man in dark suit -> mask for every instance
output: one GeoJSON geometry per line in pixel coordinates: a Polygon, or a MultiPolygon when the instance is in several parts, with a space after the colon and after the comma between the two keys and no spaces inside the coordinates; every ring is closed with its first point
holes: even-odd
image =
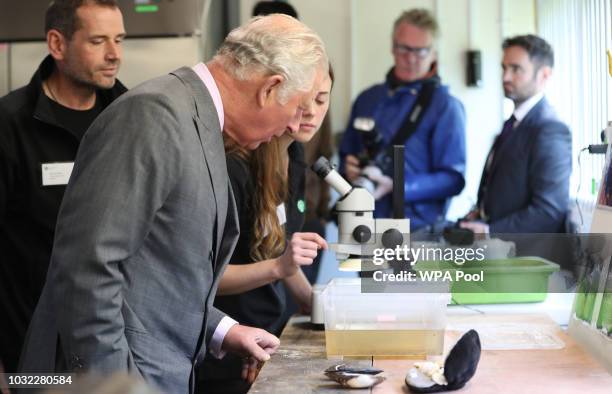
{"type": "Polygon", "coordinates": [[[461,226],[479,233],[554,233],[562,231],[569,202],[569,181],[572,165],[571,135],[567,126],[559,120],[544,96],[545,86],[551,75],[554,62],[553,50],[546,41],[536,35],[525,35],[506,39],[503,44],[503,85],[505,96],[513,100],[515,107],[513,114],[505,123],[502,131],[497,137],[487,157],[480,184],[477,207],[466,216],[467,221],[461,222],[461,226]]]}
{"type": "Polygon", "coordinates": [[[113,103],[94,122],[83,138],[60,211],[47,281],[32,320],[21,362],[23,372],[92,371],[101,375],[123,370],[141,376],[165,393],[192,393],[194,372],[208,351],[219,358],[229,351],[245,357],[242,377],[252,376],[257,362],[266,361],[279,345],[278,339],[263,330],[239,325],[212,305],[221,275],[234,247],[239,233],[235,204],[227,173],[222,131],[250,150],[277,135],[298,130],[302,111],[314,99],[313,88],[327,72],[328,61],[322,41],[313,31],[289,16],[274,15],[255,19],[229,33],[212,62],[182,68],[138,86],[113,103]]]}

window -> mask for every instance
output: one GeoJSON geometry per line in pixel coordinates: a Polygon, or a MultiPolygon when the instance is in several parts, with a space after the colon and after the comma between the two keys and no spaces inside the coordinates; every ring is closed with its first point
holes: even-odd
{"type": "Polygon", "coordinates": [[[553,46],[555,53],[555,67],[553,80],[547,91],[547,97],[562,119],[571,127],[573,142],[573,171],[570,190],[572,198],[578,200],[584,217],[583,230],[588,231],[588,216],[592,213],[600,183],[605,159],[603,155],[591,155],[587,152],[579,153],[582,149],[590,144],[600,144],[600,133],[612,118],[612,77],[609,73],[608,61],[606,51],[612,48],[612,0],[537,0],[537,25],[539,34],[553,46]],[[577,159],[580,153],[580,164],[577,159]]]}

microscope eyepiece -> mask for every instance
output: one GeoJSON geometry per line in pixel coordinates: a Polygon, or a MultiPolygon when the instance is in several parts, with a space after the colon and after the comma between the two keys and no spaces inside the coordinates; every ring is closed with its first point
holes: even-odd
{"type": "Polygon", "coordinates": [[[320,178],[324,179],[330,172],[334,170],[332,166],[327,159],[323,156],[321,156],[311,167],[311,168],[320,178]]]}
{"type": "Polygon", "coordinates": [[[320,178],[324,180],[339,193],[341,197],[345,196],[347,194],[352,190],[352,186],[337,172],[326,158],[322,156],[310,167],[320,178]]]}

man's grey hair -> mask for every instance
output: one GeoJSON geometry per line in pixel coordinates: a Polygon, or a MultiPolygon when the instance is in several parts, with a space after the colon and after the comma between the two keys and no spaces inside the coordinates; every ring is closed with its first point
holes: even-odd
{"type": "Polygon", "coordinates": [[[439,25],[434,15],[429,10],[421,8],[415,8],[404,12],[396,19],[394,23],[392,35],[393,35],[401,23],[406,23],[415,26],[430,33],[435,40],[439,35],[439,25]]]}
{"type": "Polygon", "coordinates": [[[240,80],[246,80],[254,74],[271,75],[281,75],[284,79],[279,89],[279,102],[284,105],[293,95],[311,90],[314,77],[318,69],[327,74],[328,60],[323,42],[315,32],[302,23],[287,15],[274,14],[267,16],[259,16],[253,18],[245,24],[231,31],[223,42],[214,58],[234,77],[240,80]]]}

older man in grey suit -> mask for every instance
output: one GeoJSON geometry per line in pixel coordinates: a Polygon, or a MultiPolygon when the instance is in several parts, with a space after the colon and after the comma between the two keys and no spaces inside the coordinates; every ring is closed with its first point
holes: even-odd
{"type": "Polygon", "coordinates": [[[302,109],[313,99],[312,85],[327,72],[327,57],[321,39],[303,24],[287,16],[276,15],[254,19],[230,33],[212,62],[181,69],[136,87],[102,113],[84,136],[60,212],[47,281],[31,325],[20,365],[23,372],[94,371],[102,374],[124,369],[141,376],[168,394],[192,392],[194,368],[209,351],[220,358],[227,350],[263,362],[278,347],[278,339],[265,331],[240,325],[212,306],[218,283],[239,233],[235,208],[226,168],[221,130],[250,149],[286,131],[298,131],[302,109]]]}

